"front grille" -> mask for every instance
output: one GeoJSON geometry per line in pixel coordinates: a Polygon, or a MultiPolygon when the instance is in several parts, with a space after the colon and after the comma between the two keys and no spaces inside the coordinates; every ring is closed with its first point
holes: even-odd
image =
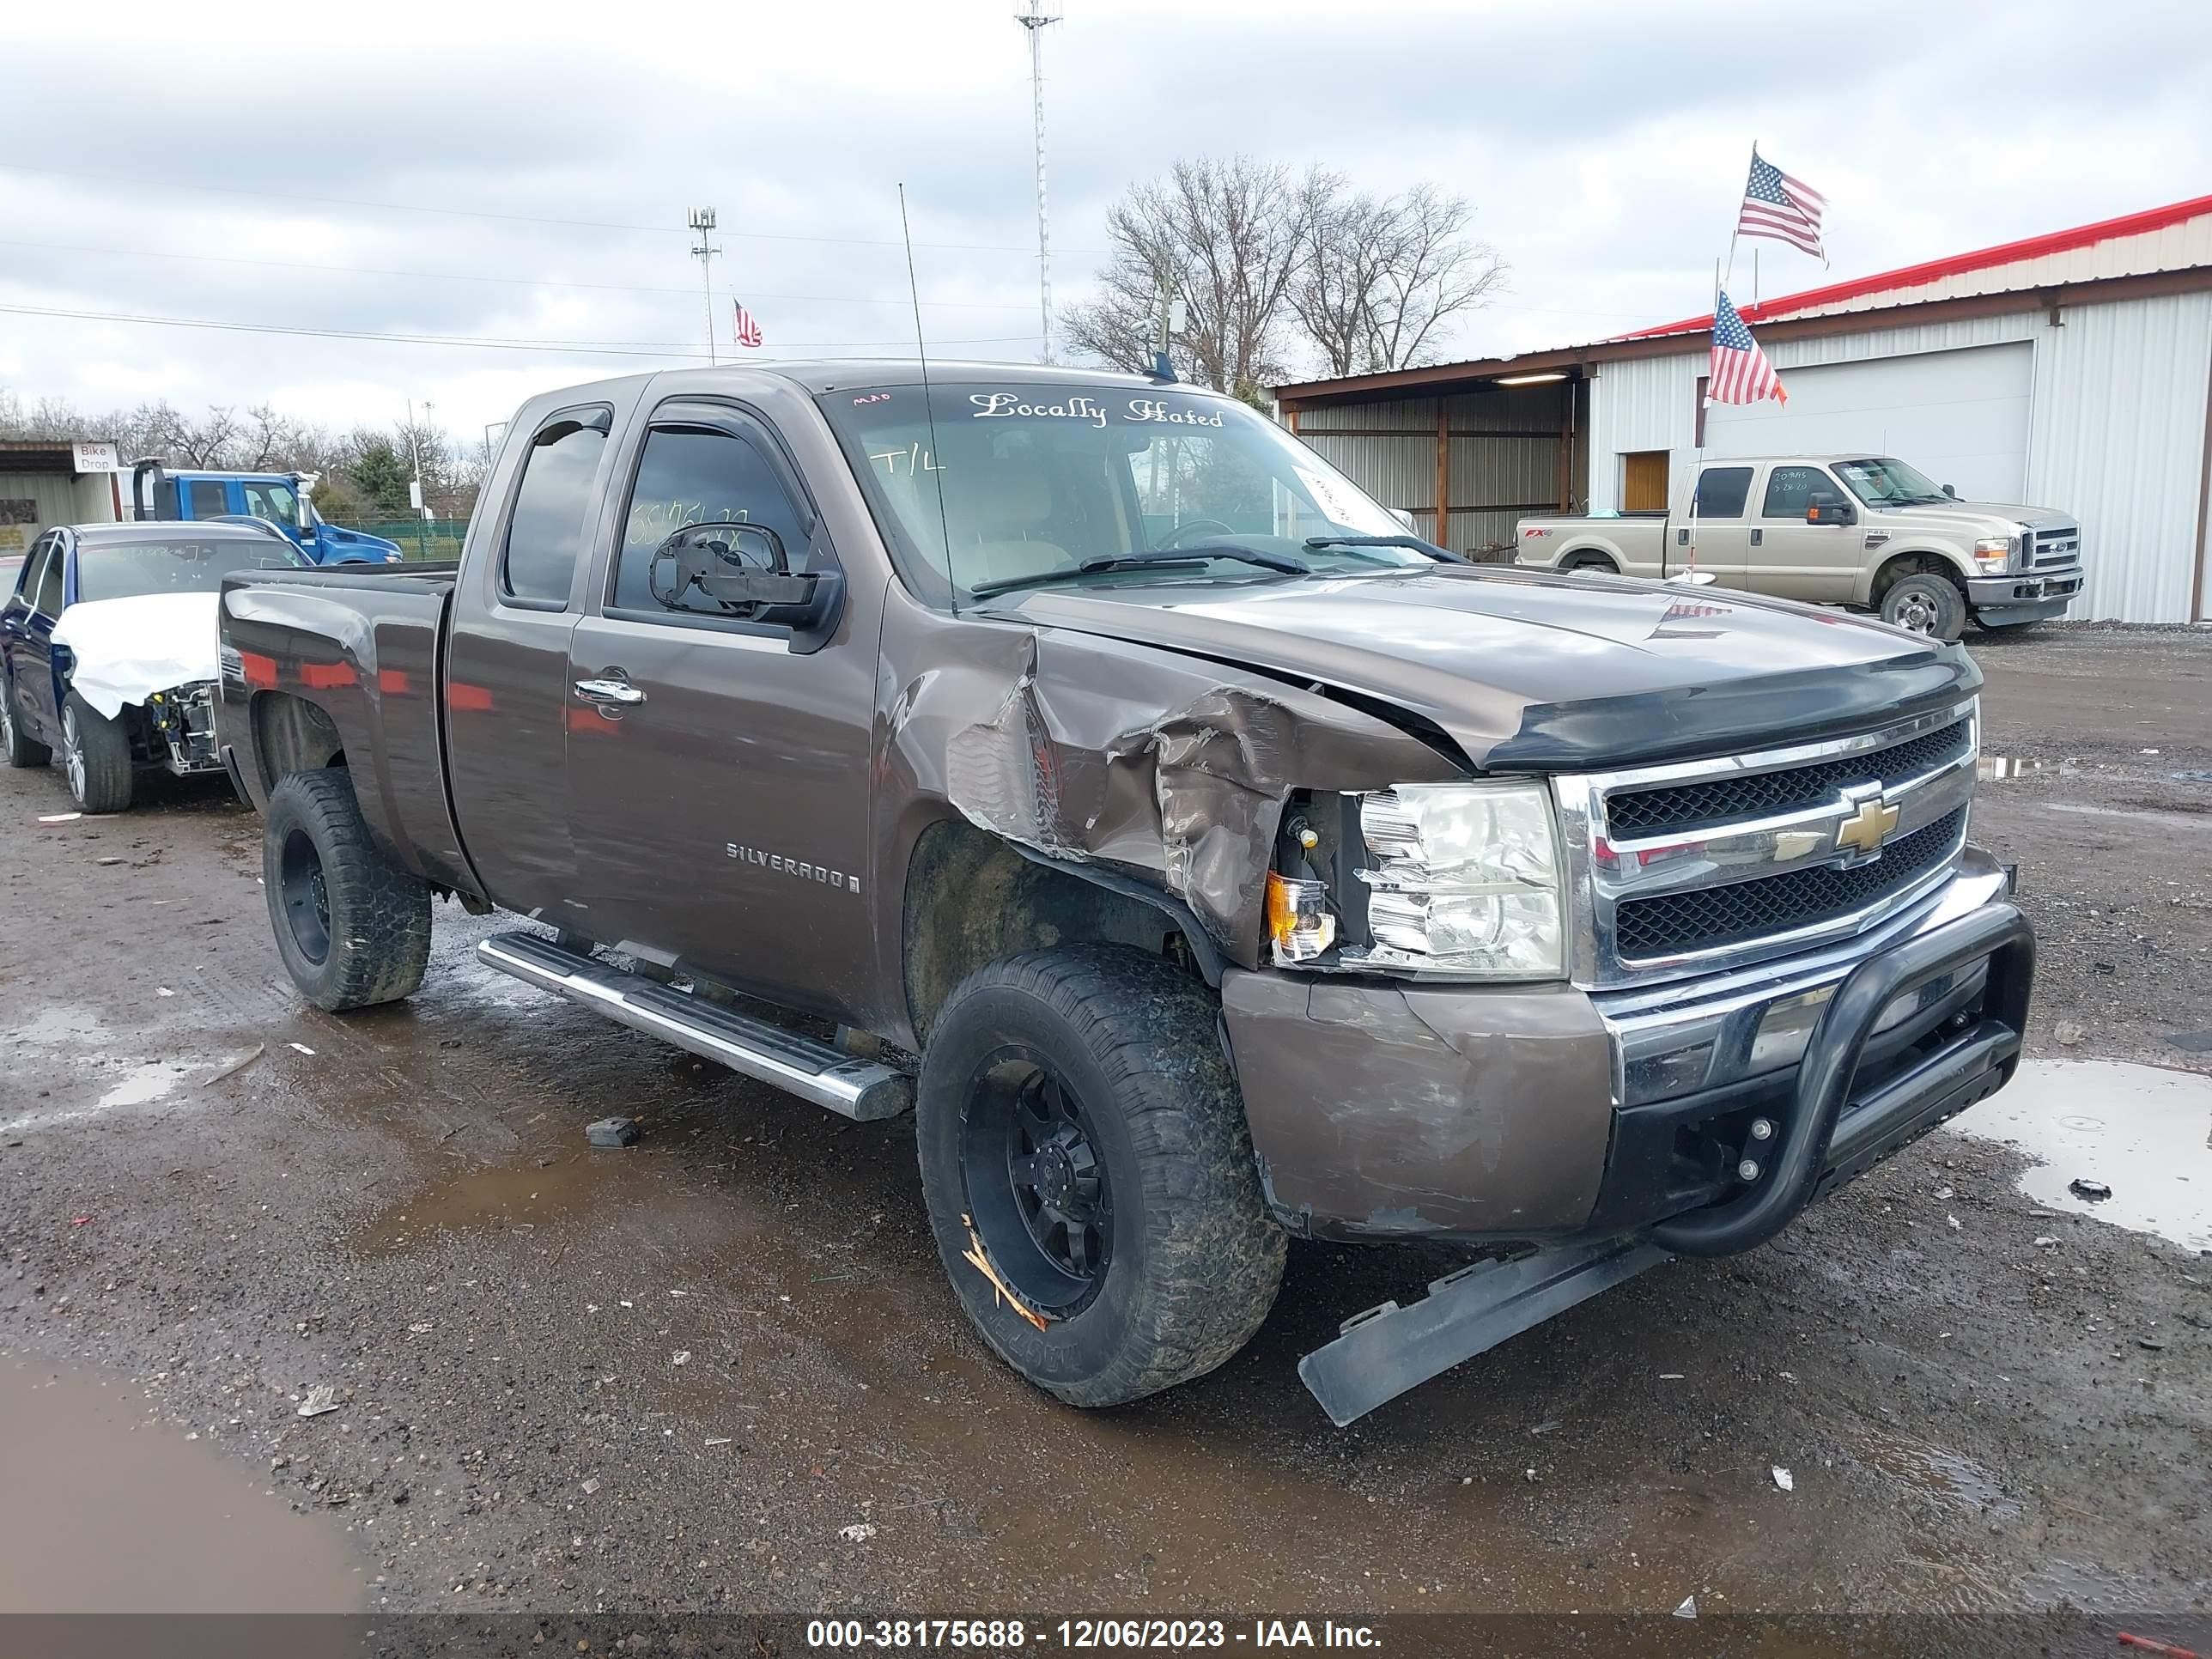
{"type": "Polygon", "coordinates": [[[2078,526],[2069,526],[2039,530],[2033,532],[2033,546],[2030,562],[2032,568],[2066,565],[2078,562],[2080,556],[2080,532],[2078,526]]]}
{"type": "Polygon", "coordinates": [[[1784,933],[1852,915],[1903,890],[1949,858],[1963,831],[1967,810],[1963,807],[1887,845],[1878,860],[1854,867],[1805,869],[1718,887],[1621,902],[1614,914],[1618,953],[1626,959],[1644,960],[1716,949],[1784,933]]]}
{"type": "Polygon", "coordinates": [[[1846,787],[1877,783],[1887,787],[1922,775],[1966,754],[1972,742],[1970,722],[1963,719],[1950,726],[1886,748],[1841,759],[1789,769],[1741,775],[1613,794],[1607,801],[1607,817],[1611,835],[1617,840],[1632,840],[1660,833],[1735,823],[1832,805],[1846,787]]]}

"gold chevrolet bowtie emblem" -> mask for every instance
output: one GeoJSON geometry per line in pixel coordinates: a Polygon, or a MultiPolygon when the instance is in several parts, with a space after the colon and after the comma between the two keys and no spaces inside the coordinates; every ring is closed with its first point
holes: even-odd
{"type": "Polygon", "coordinates": [[[1854,816],[1838,826],[1835,843],[1838,849],[1856,849],[1869,854],[1878,850],[1899,822],[1900,809],[1877,798],[1865,800],[1854,816]]]}

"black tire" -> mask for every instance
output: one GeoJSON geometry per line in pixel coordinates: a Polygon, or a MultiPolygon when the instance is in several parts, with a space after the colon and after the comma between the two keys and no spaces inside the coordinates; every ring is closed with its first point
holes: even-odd
{"type": "Polygon", "coordinates": [[[1966,627],[1968,614],[1964,593],[1954,581],[1941,574],[1922,571],[1902,575],[1884,590],[1879,605],[1881,619],[1893,626],[1947,641],[1958,640],[1966,627]]]}
{"type": "Polygon", "coordinates": [[[0,675],[0,752],[3,752],[8,766],[22,769],[47,765],[52,754],[48,746],[31,739],[20,725],[13,701],[13,690],[3,675],[0,675]]]}
{"type": "Polygon", "coordinates": [[[73,690],[67,694],[63,714],[62,761],[71,798],[79,810],[88,814],[108,814],[127,810],[132,798],[133,770],[129,737],[121,721],[102,716],[73,690]]]}
{"type": "Polygon", "coordinates": [[[264,830],[264,879],[272,927],[284,964],[304,996],[321,1009],[339,1012],[405,998],[420,987],[427,967],[431,933],[431,896],[425,883],[392,863],[372,840],[345,770],[334,769],[292,774],[271,794],[264,830]]]}
{"type": "Polygon", "coordinates": [[[1100,1407],[1131,1401],[1213,1370],[1241,1349],[1263,1322],[1279,1286],[1288,1242],[1267,1216],[1242,1103],[1217,1037],[1218,1003],[1204,987],[1162,960],[1122,946],[1087,945],[1030,952],[986,966],[953,992],[934,1030],[921,1069],[916,1122],[922,1185],[939,1253],[962,1305],[988,1345],[1017,1372],[1067,1404],[1100,1407]],[[999,1124],[1049,1097],[1066,1108],[1076,1144],[1061,1147],[1059,1171],[1024,1196],[1012,1168],[1027,1130],[999,1124]],[[1088,1249],[1077,1252],[1075,1226],[1030,1219],[1058,1213],[1042,1201],[1048,1188],[1087,1217],[1088,1249]],[[979,1243],[994,1275],[1044,1318],[1041,1329],[967,1256],[979,1243]]]}

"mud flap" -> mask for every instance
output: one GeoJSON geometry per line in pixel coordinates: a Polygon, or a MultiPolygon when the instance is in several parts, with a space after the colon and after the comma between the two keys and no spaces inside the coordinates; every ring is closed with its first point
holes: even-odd
{"type": "Polygon", "coordinates": [[[1479,1261],[1431,1284],[1427,1297],[1407,1308],[1389,1301],[1344,1322],[1340,1337],[1302,1358],[1298,1368],[1300,1377],[1335,1425],[1344,1427],[1399,1395],[1668,1258],[1670,1253],[1634,1239],[1553,1249],[1510,1261],[1479,1261]]]}

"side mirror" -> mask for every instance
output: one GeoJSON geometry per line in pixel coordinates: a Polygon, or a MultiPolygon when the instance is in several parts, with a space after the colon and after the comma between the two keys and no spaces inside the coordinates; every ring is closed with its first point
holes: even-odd
{"type": "Polygon", "coordinates": [[[1806,522],[1809,525],[1843,526],[1856,522],[1856,512],[1850,507],[1829,494],[1819,494],[1811,497],[1806,513],[1806,522]]]}
{"type": "Polygon", "coordinates": [[[1947,483],[1941,486],[1943,495],[1954,501],[1959,499],[1957,492],[1954,485],[1947,483]]]}
{"type": "Polygon", "coordinates": [[[648,586],[654,599],[665,608],[809,630],[817,628],[832,608],[840,585],[828,572],[792,573],[781,535],[768,526],[746,523],[705,523],[684,526],[668,536],[655,550],[648,570],[648,586]]]}

